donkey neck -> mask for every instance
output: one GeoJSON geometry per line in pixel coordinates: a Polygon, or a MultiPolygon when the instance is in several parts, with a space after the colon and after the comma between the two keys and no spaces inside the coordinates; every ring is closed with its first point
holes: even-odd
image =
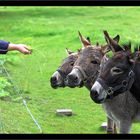
{"type": "Polygon", "coordinates": [[[87,80],[84,84],[85,87],[90,91],[94,83],[98,76],[98,74],[94,76],[94,78],[87,80]]]}
{"type": "Polygon", "coordinates": [[[130,90],[130,91],[134,97],[135,97],[138,102],[140,102],[140,63],[137,62],[134,68],[135,78],[135,80],[130,90]]]}

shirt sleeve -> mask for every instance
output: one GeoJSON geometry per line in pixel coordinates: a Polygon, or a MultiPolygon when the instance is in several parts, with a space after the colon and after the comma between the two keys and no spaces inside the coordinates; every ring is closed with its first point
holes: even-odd
{"type": "Polygon", "coordinates": [[[8,47],[10,43],[11,42],[3,41],[5,40],[0,40],[0,54],[6,54],[8,51],[8,47]]]}

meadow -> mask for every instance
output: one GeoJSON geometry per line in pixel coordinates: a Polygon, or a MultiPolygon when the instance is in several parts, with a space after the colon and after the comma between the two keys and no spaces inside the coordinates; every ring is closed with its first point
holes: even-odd
{"type": "MultiPolygon", "coordinates": [[[[78,30],[85,36],[89,36],[93,44],[97,42],[97,41],[104,45],[105,41],[102,30],[107,30],[110,34],[113,37],[119,34],[121,38],[120,42],[124,42],[132,40],[132,45],[140,42],[140,7],[72,7],[54,7],[46,6],[42,7],[36,6],[20,7],[0,7],[0,39],[9,41],[13,43],[21,43],[29,45],[33,50],[32,54],[27,56],[19,53],[20,52],[8,52],[7,55],[1,55],[0,58],[7,61],[4,64],[11,76],[16,86],[19,87],[20,91],[32,113],[40,125],[44,133],[50,134],[54,133],[59,134],[75,133],[80,134],[101,134],[106,132],[100,128],[101,124],[106,121],[106,115],[101,105],[93,103],[89,95],[89,91],[85,88],[74,88],[76,89],[66,88],[52,89],[50,85],[50,77],[56,70],[66,56],[65,48],[70,48],[73,52],[82,47],[78,36],[78,30]],[[73,110],[74,116],[60,116],[56,115],[56,109],[68,108],[73,110]]],[[[7,96],[0,96],[0,133],[40,133],[40,132],[29,115],[24,105],[20,96],[12,90],[13,86],[8,83],[8,80],[2,78],[7,76],[1,72],[1,77],[4,82],[6,84],[3,88],[7,96]]],[[[132,129],[132,133],[139,133],[140,124],[133,124],[132,129]]]]}

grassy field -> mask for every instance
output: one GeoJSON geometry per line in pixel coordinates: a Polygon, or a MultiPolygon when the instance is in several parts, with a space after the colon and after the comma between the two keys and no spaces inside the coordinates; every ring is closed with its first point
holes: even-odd
{"type": "MultiPolygon", "coordinates": [[[[63,59],[67,56],[64,49],[67,47],[75,51],[79,48],[81,48],[81,44],[79,40],[77,31],[79,30],[84,36],[90,36],[93,43],[100,42],[105,43],[102,31],[106,29],[112,37],[118,34],[121,36],[121,43],[131,39],[133,44],[140,41],[140,7],[0,7],[0,39],[7,40],[14,43],[22,43],[30,45],[34,52],[29,56],[25,56],[17,52],[10,52],[5,56],[1,56],[8,60],[5,64],[17,86],[21,89],[23,97],[25,98],[30,109],[41,126],[44,133],[60,133],[58,134],[67,133],[91,133],[96,134],[105,133],[105,131],[101,130],[100,126],[102,122],[106,121],[106,116],[101,105],[96,104],[90,99],[89,92],[86,88],[77,88],[73,89],[67,88],[59,89],[55,90],[50,87],[50,78],[53,73],[58,67],[63,59]],[[56,109],[60,109],[62,108],[68,108],[73,110],[74,115],[70,117],[62,116],[57,116],[55,113],[56,109]]],[[[11,90],[13,88],[7,88],[10,92],[9,98],[4,99],[0,99],[0,120],[3,126],[0,130],[0,133],[40,133],[24,107],[21,98],[16,93],[11,90]]],[[[132,133],[139,133],[140,124],[134,124],[132,128],[132,133]]]]}

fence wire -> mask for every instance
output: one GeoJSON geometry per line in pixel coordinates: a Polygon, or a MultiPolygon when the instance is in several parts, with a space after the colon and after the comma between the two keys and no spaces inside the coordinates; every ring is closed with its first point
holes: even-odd
{"type": "MultiPolygon", "coordinates": [[[[8,71],[7,70],[5,66],[4,67],[4,62],[0,62],[0,64],[2,68],[5,72],[8,79],[11,83],[13,86],[13,88],[14,92],[18,94],[22,100],[23,104],[25,107],[27,111],[34,123],[37,127],[39,129],[40,133],[43,133],[42,129],[40,125],[33,115],[27,104],[26,100],[23,98],[21,91],[18,86],[17,87],[15,83],[12,78],[12,77],[8,71]]],[[[3,110],[0,109],[0,130],[3,134],[5,132],[4,127],[4,125],[2,117],[2,112],[1,111],[3,110]]]]}

